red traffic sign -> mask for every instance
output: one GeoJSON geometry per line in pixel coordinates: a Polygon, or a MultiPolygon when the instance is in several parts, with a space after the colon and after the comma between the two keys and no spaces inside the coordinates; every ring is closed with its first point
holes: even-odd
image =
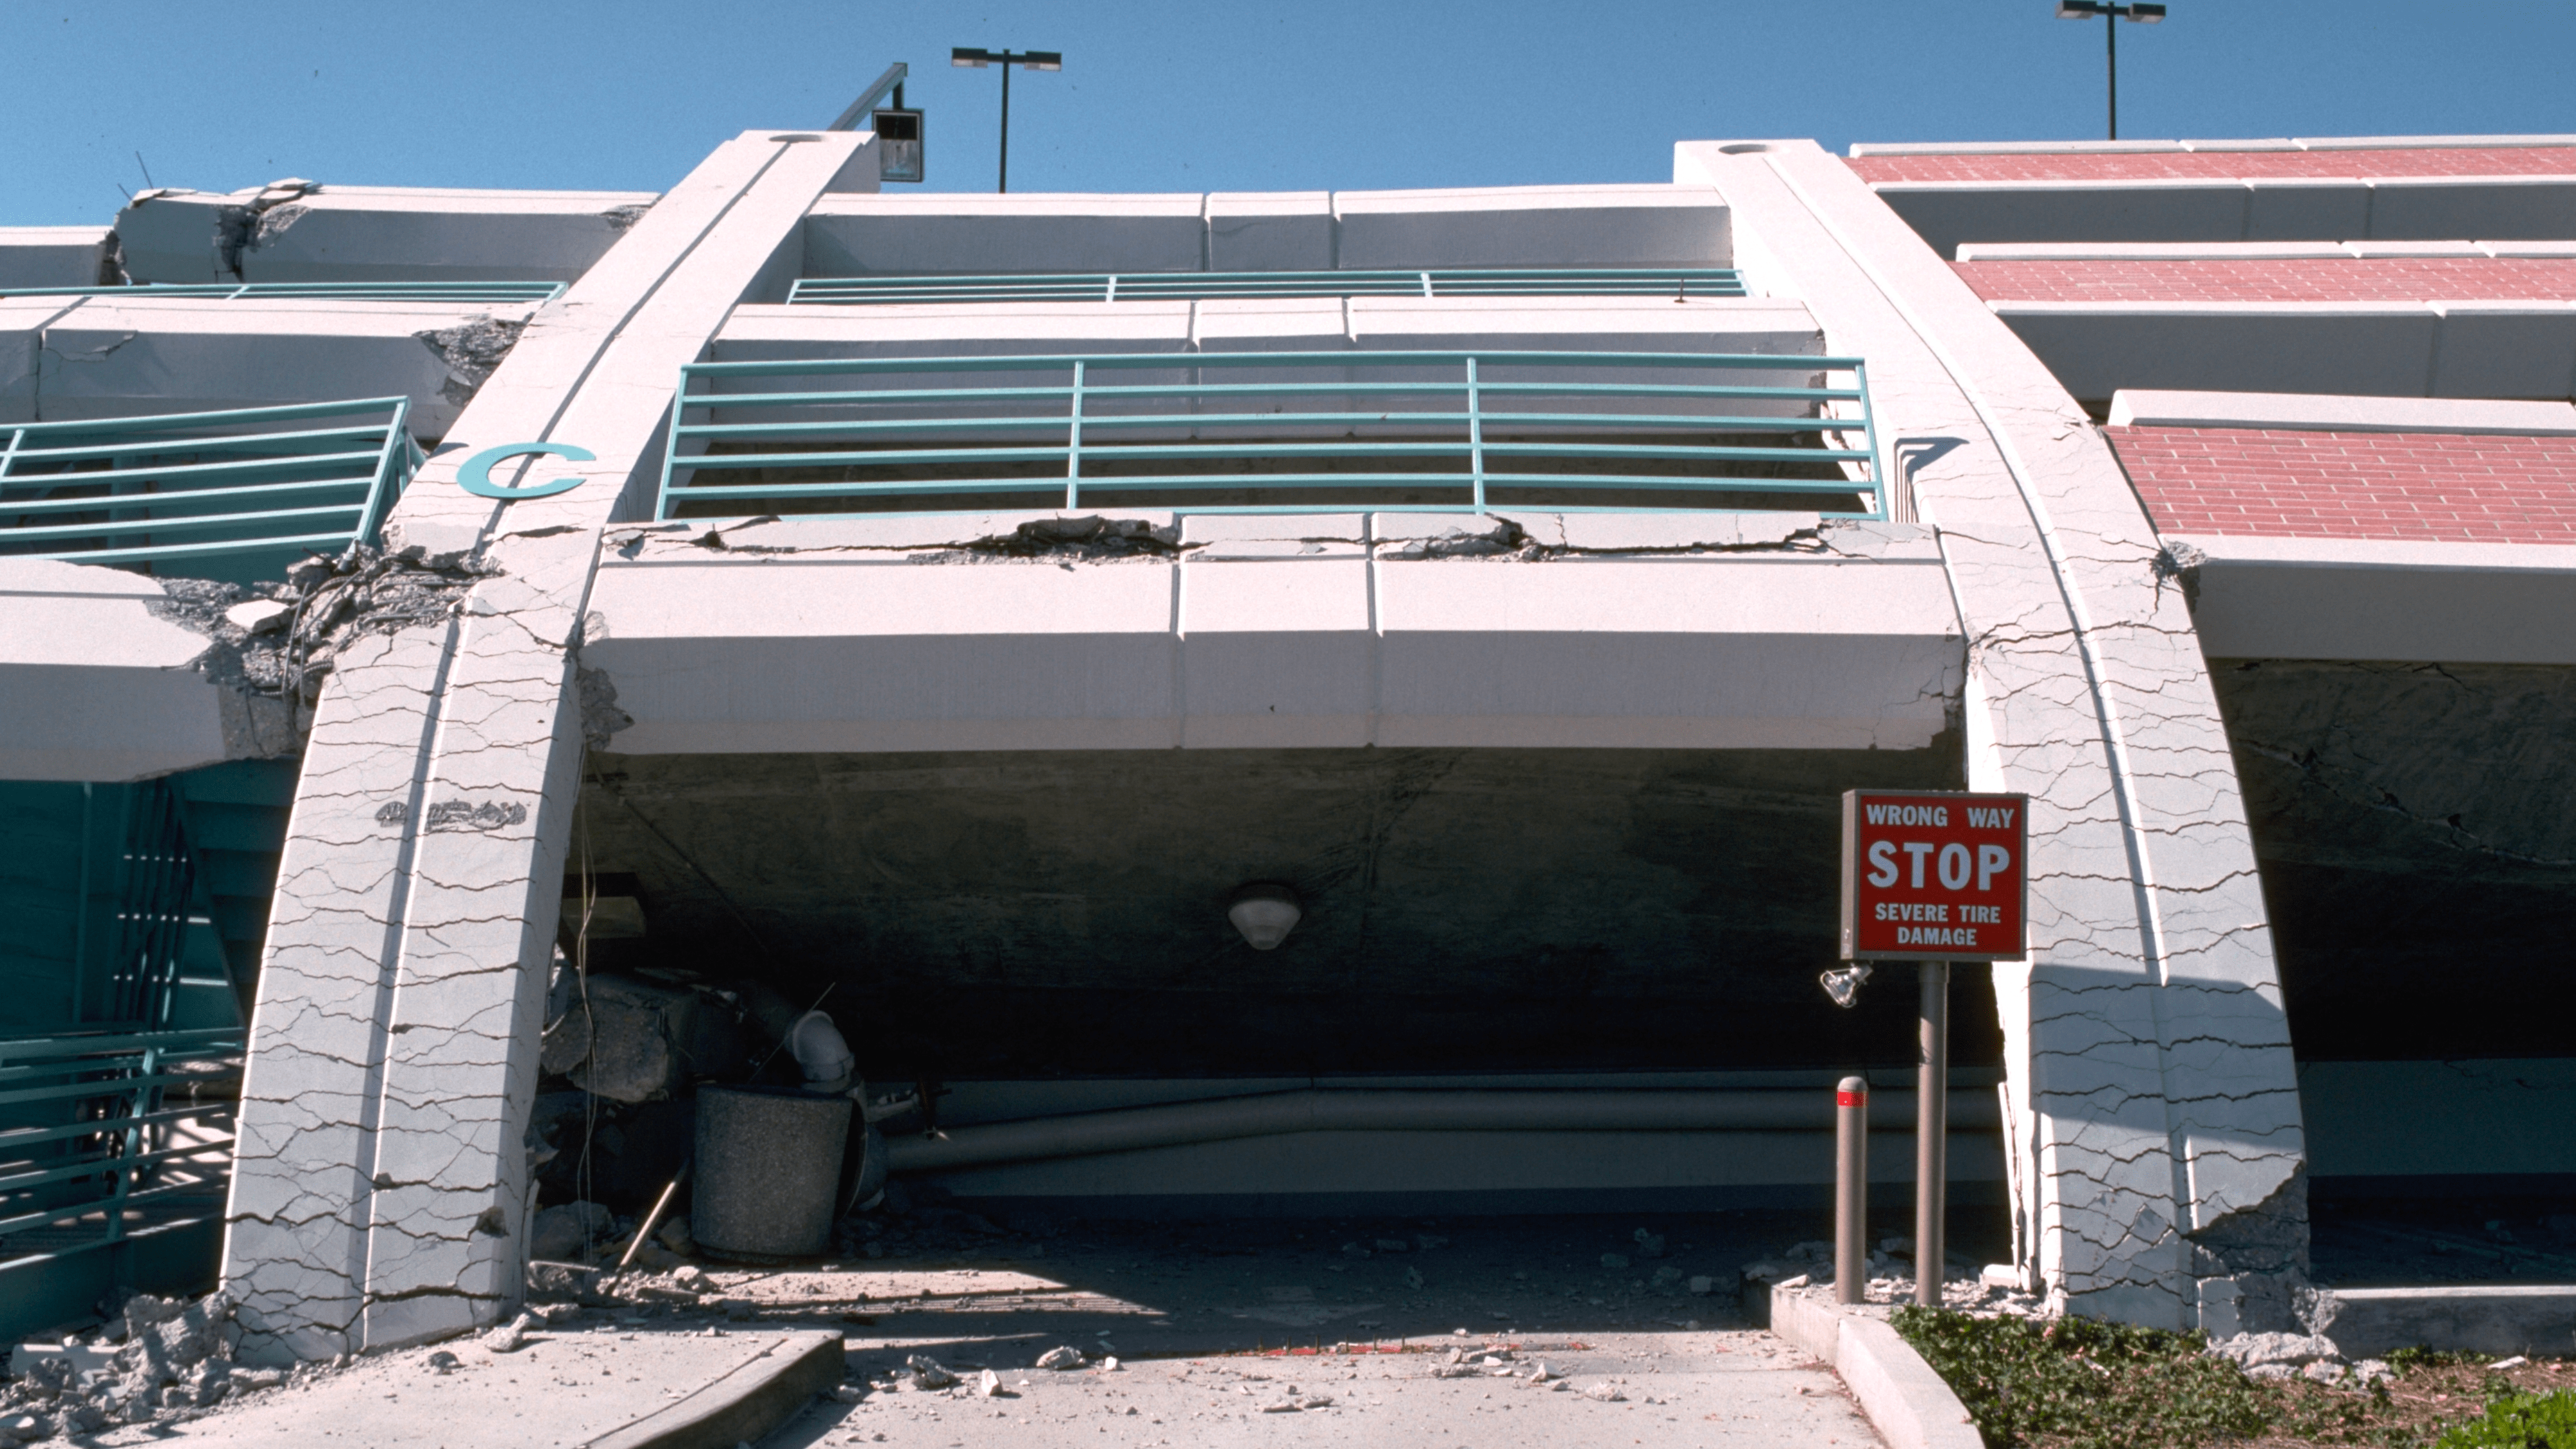
{"type": "Polygon", "coordinates": [[[1840,948],[1842,959],[2018,960],[2025,957],[2027,796],[2016,794],[1848,791],[1843,796],[1840,948]]]}

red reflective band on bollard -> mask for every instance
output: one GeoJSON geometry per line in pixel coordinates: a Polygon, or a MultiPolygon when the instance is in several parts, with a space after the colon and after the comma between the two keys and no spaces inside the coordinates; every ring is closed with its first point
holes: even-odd
{"type": "Polygon", "coordinates": [[[1836,1088],[1835,1301],[1851,1305],[1865,1301],[1868,1256],[1866,1246],[1867,1150],[1867,1079],[1857,1076],[1841,1078],[1836,1088]]]}

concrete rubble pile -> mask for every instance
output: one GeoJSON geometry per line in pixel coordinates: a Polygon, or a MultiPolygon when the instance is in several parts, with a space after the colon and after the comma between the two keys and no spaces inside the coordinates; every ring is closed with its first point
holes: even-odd
{"type": "Polygon", "coordinates": [[[2299,1377],[2331,1387],[2366,1390],[2372,1383],[2393,1378],[2393,1371],[2387,1361],[2371,1358],[2349,1363],[2333,1341],[2319,1334],[2245,1333],[2210,1341],[2206,1353],[2235,1363],[2249,1378],[2275,1380],[2299,1377]]]}
{"type": "MultiPolygon", "coordinates": [[[[1980,1269],[1954,1256],[1945,1265],[1942,1296],[1945,1308],[1991,1315],[2046,1316],[2045,1302],[2023,1290],[2008,1269],[1980,1269]]],[[[1741,1266],[1742,1291],[1748,1299],[1766,1298],[1772,1287],[1801,1288],[1811,1284],[1831,1285],[1835,1280],[1832,1244],[1811,1239],[1741,1266]]],[[[1911,1237],[1883,1238],[1867,1259],[1865,1300],[1874,1303],[1912,1303],[1915,1288],[1914,1247],[1911,1237]]]]}
{"type": "Polygon", "coordinates": [[[91,1343],[67,1342],[63,1354],[41,1356],[23,1367],[0,1395],[0,1445],[7,1449],[52,1438],[91,1434],[115,1425],[183,1421],[237,1393],[272,1388],[320,1369],[308,1364],[290,1372],[238,1364],[232,1356],[240,1335],[232,1320],[234,1304],[220,1291],[194,1303],[136,1294],[91,1343]]]}

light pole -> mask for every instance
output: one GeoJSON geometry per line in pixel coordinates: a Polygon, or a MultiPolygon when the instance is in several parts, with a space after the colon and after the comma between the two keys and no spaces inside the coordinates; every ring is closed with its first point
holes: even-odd
{"type": "Polygon", "coordinates": [[[998,63],[1002,69],[1001,143],[997,191],[1007,192],[1007,161],[1009,78],[1011,68],[1016,64],[1034,71],[1061,71],[1061,53],[1042,51],[1014,52],[961,47],[952,49],[952,65],[959,67],[980,69],[998,63]]]}
{"type": "Polygon", "coordinates": [[[2116,24],[2118,20],[2150,24],[2159,23],[2166,17],[2167,5],[2162,3],[2145,3],[2141,0],[2065,0],[2056,0],[2056,18],[2081,20],[2099,16],[2106,19],[2109,124],[2108,139],[2117,140],[2117,111],[2116,24]]]}

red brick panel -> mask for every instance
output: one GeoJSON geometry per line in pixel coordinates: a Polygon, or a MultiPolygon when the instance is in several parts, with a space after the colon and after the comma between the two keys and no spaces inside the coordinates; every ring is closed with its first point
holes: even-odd
{"type": "Polygon", "coordinates": [[[2001,182],[2303,177],[2374,178],[2576,174],[2576,147],[2456,147],[2377,150],[2313,151],[1901,155],[1850,157],[1847,162],[1866,182],[2001,182]]]}
{"type": "Polygon", "coordinates": [[[2106,431],[2158,529],[2162,534],[2553,544],[2576,544],[2576,437],[2518,437],[2146,427],[2117,427],[2106,431]]]}
{"type": "Polygon", "coordinates": [[[2561,300],[2576,298],[2576,258],[2465,258],[2173,260],[2006,260],[1957,263],[1953,267],[1978,295],[1989,300],[2096,302],[2168,301],[2293,302],[2463,300],[2561,300]]]}

